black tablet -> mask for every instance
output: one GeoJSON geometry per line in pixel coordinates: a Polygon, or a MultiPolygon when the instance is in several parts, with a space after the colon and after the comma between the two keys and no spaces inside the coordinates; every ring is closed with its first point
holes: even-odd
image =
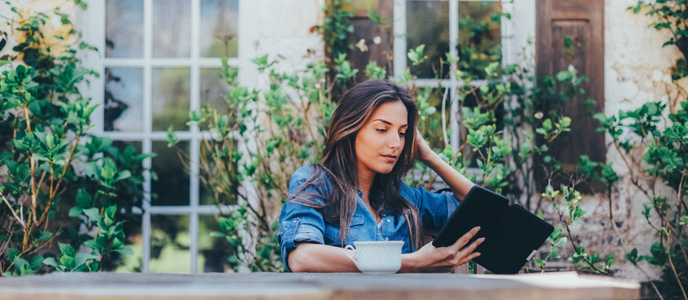
{"type": "Polygon", "coordinates": [[[445,247],[453,244],[462,236],[476,226],[480,226],[481,230],[465,245],[469,245],[478,238],[485,237],[485,241],[474,250],[482,254],[473,260],[494,274],[516,274],[534,255],[554,230],[553,226],[518,205],[509,205],[509,200],[505,197],[477,185],[472,188],[433,241],[434,247],[445,247]]]}

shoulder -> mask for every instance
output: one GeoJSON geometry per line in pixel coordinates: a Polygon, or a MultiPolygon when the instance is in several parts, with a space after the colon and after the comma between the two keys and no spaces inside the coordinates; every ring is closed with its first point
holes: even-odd
{"type": "Polygon", "coordinates": [[[293,174],[291,178],[291,183],[296,182],[302,182],[306,180],[311,176],[313,171],[311,165],[304,165],[296,170],[293,174]]]}
{"type": "Polygon", "coordinates": [[[411,188],[405,180],[401,180],[399,187],[399,192],[401,195],[403,197],[408,201],[417,206],[418,206],[418,198],[419,200],[418,193],[418,189],[411,188]]]}
{"type": "MultiPolygon", "coordinates": [[[[309,180],[313,175],[319,167],[318,165],[304,165],[296,170],[293,174],[290,180],[289,189],[290,194],[294,193],[298,188],[309,180]]],[[[330,185],[325,172],[322,172],[322,176],[316,179],[308,186],[303,189],[304,191],[313,192],[323,193],[330,189],[330,185]]]]}

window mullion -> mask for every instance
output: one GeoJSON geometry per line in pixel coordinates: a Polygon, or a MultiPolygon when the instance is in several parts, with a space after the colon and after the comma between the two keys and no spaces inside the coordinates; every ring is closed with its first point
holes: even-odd
{"type": "MultiPolygon", "coordinates": [[[[460,132],[459,128],[460,118],[459,112],[458,89],[456,77],[455,78],[456,65],[452,63],[450,73],[450,87],[451,91],[450,98],[450,126],[451,130],[450,143],[453,151],[458,151],[460,142],[460,132]]],[[[450,0],[449,5],[449,43],[451,56],[454,60],[458,58],[458,52],[457,47],[459,35],[458,21],[459,17],[459,9],[458,0],[450,0]]]]}
{"type": "Polygon", "coordinates": [[[407,48],[406,31],[406,0],[394,0],[393,17],[393,30],[394,34],[393,53],[394,58],[393,62],[394,70],[394,76],[402,76],[407,66],[406,55],[407,48]]]}
{"type": "MultiPolygon", "coordinates": [[[[198,267],[197,265],[198,251],[199,219],[197,210],[199,203],[199,180],[198,176],[199,170],[199,137],[200,133],[198,128],[195,123],[191,125],[192,138],[190,147],[190,157],[192,161],[190,164],[190,203],[191,209],[190,224],[189,228],[190,232],[190,245],[191,273],[198,273],[198,267]]],[[[191,56],[192,64],[191,68],[190,97],[190,110],[200,110],[200,68],[199,64],[200,50],[200,0],[192,0],[191,9],[191,56]]]]}
{"type": "MultiPolygon", "coordinates": [[[[153,22],[153,0],[145,0],[144,5],[144,93],[143,97],[144,101],[143,109],[144,123],[144,137],[142,141],[143,154],[152,152],[152,142],[150,138],[150,133],[152,129],[152,72],[150,62],[152,54],[153,22]]],[[[151,181],[150,175],[147,171],[144,175],[144,192],[149,198],[143,202],[144,213],[142,230],[143,236],[143,244],[142,273],[149,273],[150,257],[151,219],[151,215],[150,211],[151,181]]],[[[151,169],[152,165],[152,158],[146,158],[143,163],[145,168],[151,169]]]]}

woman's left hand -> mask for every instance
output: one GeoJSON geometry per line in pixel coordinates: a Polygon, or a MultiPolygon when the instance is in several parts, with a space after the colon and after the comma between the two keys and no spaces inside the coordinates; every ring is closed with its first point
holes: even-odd
{"type": "Polygon", "coordinates": [[[436,153],[434,153],[421,134],[418,129],[416,129],[415,144],[415,159],[419,160],[424,163],[428,162],[436,153]]]}

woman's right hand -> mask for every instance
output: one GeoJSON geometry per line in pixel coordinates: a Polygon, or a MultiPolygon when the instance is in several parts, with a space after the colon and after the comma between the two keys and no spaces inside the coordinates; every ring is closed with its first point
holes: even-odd
{"type": "Polygon", "coordinates": [[[440,272],[447,273],[459,266],[464,264],[480,255],[480,252],[473,252],[477,246],[484,242],[485,238],[478,239],[468,246],[462,249],[475,234],[479,231],[480,227],[476,227],[458,239],[456,243],[451,246],[436,248],[430,242],[416,252],[407,255],[402,262],[402,268],[399,272],[440,272]]]}

